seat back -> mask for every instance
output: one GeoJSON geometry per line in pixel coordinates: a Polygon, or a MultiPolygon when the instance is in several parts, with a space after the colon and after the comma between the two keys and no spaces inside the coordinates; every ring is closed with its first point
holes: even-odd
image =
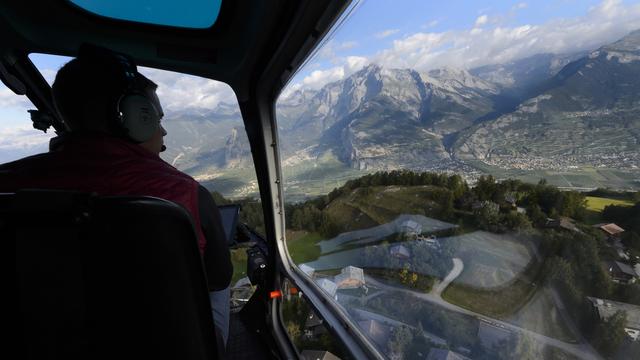
{"type": "Polygon", "coordinates": [[[13,342],[19,358],[38,359],[95,359],[134,358],[167,359],[213,359],[217,357],[216,341],[205,277],[192,221],[184,209],[168,201],[147,197],[101,197],[62,191],[22,191],[17,194],[0,194],[0,237],[15,246],[16,285],[13,293],[16,317],[13,342]]]}

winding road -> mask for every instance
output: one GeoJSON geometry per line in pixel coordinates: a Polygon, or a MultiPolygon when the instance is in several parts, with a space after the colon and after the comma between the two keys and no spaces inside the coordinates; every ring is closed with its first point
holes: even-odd
{"type": "MultiPolygon", "coordinates": [[[[430,293],[423,293],[416,291],[383,283],[365,274],[365,281],[369,284],[373,285],[384,291],[403,292],[425,301],[435,304],[451,311],[471,316],[491,324],[495,326],[510,330],[525,335],[539,343],[555,347],[579,357],[582,359],[597,360],[602,360],[601,356],[582,338],[580,343],[570,343],[555,339],[515,325],[474,312],[448,302],[441,298],[441,294],[451,282],[457,278],[464,269],[464,265],[461,259],[453,258],[454,267],[442,281],[435,286],[430,293]]],[[[575,328],[568,317],[562,316],[570,321],[571,327],[575,328]]],[[[563,312],[565,306],[558,306],[563,312]]],[[[554,297],[556,303],[560,300],[554,297]]]]}

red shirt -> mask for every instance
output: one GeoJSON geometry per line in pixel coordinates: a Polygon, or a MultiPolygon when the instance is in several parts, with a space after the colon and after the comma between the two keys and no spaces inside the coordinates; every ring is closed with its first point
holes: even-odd
{"type": "Polygon", "coordinates": [[[192,178],[165,162],[157,155],[140,146],[119,138],[87,136],[67,139],[59,150],[33,156],[9,163],[0,165],[0,192],[11,192],[29,188],[71,190],[87,192],[95,192],[100,195],[120,195],[153,196],[174,202],[184,207],[190,214],[193,219],[198,238],[198,244],[202,255],[207,244],[201,228],[198,207],[198,183],[192,178]]]}

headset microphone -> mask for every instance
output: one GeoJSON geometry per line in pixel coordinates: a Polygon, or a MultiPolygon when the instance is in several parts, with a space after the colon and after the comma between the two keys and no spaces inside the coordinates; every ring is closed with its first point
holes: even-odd
{"type": "Polygon", "coordinates": [[[160,152],[163,152],[167,149],[165,145],[162,145],[160,152]]]}

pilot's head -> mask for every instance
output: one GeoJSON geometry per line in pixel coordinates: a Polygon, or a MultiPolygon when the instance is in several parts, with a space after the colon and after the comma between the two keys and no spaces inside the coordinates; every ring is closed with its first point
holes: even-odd
{"type": "Polygon", "coordinates": [[[100,134],[123,137],[155,153],[163,151],[163,137],[167,134],[160,121],[164,114],[156,92],[157,86],[154,82],[139,73],[130,58],[122,54],[113,53],[106,49],[89,46],[83,46],[78,57],[65,64],[58,72],[52,87],[54,102],[62,117],[73,133],[81,136],[87,134],[100,134]]]}

